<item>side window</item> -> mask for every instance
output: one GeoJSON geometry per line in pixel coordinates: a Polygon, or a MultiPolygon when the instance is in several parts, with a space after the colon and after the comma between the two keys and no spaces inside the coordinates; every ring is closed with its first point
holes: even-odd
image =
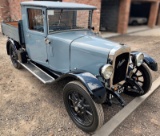
{"type": "Polygon", "coordinates": [[[32,30],[42,32],[44,32],[43,15],[43,11],[40,9],[29,9],[31,8],[27,9],[28,17],[29,29],[32,30]]]}

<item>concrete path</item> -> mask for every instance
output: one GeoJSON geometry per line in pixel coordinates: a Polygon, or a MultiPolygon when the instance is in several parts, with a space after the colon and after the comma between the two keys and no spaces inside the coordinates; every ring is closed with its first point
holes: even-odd
{"type": "MultiPolygon", "coordinates": [[[[160,28],[159,26],[156,26],[156,27],[152,29],[146,26],[133,26],[129,27],[126,34],[123,35],[128,35],[137,36],[137,35],[142,36],[160,36],[160,31],[159,33],[160,29],[156,29],[159,28],[160,28]]],[[[109,38],[118,36],[122,36],[122,34],[117,33],[113,32],[101,32],[101,36],[104,38],[109,38]]]]}
{"type": "Polygon", "coordinates": [[[126,106],[118,113],[112,118],[99,130],[98,130],[94,136],[109,136],[123,121],[135,110],[151,95],[160,85],[160,77],[155,81],[154,82],[151,89],[150,90],[147,94],[141,97],[137,97],[134,99],[126,106]]]}

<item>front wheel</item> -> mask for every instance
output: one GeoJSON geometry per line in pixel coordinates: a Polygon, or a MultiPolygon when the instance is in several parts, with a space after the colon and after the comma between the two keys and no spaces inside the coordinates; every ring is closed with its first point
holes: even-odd
{"type": "Polygon", "coordinates": [[[128,87],[129,88],[125,89],[124,93],[125,93],[132,96],[141,96],[145,94],[150,90],[152,83],[152,78],[151,74],[149,70],[145,64],[140,65],[142,66],[136,67],[134,68],[130,76],[130,78],[131,78],[138,83],[139,86],[143,89],[143,93],[136,92],[136,90],[134,91],[130,91],[128,90],[133,90],[135,87],[133,86],[128,85],[128,87]],[[129,89],[132,88],[133,88],[133,89],[129,89]]]}
{"type": "Polygon", "coordinates": [[[86,132],[93,132],[95,131],[103,125],[104,119],[104,113],[102,107],[102,105],[94,102],[84,86],[79,82],[77,81],[73,81],[71,82],[70,82],[65,86],[63,94],[63,98],[66,109],[69,115],[75,124],[81,129],[86,132]]]}

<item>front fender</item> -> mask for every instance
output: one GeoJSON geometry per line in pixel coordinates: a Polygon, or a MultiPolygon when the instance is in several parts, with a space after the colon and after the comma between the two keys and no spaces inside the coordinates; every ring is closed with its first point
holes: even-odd
{"type": "MultiPolygon", "coordinates": [[[[149,68],[154,71],[158,71],[158,65],[156,61],[151,57],[147,54],[142,52],[144,55],[144,63],[146,63],[149,68]]],[[[136,51],[132,51],[131,54],[133,55],[135,55],[141,52],[136,51]]]]}
{"type": "Polygon", "coordinates": [[[66,79],[64,78],[70,77],[75,79],[81,82],[86,88],[88,92],[92,98],[96,103],[101,104],[105,102],[106,98],[106,90],[102,83],[93,75],[91,73],[82,71],[72,71],[74,72],[70,72],[66,74],[65,74],[61,77],[59,78],[64,79],[66,79]]]}

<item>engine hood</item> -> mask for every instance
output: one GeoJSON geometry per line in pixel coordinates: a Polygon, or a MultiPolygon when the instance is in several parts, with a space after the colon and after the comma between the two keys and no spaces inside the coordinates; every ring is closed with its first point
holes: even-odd
{"type": "Polygon", "coordinates": [[[117,43],[113,42],[112,42],[108,40],[100,38],[95,35],[87,35],[78,38],[72,41],[71,46],[71,69],[80,69],[91,72],[91,73],[95,75],[99,74],[99,71],[100,67],[107,63],[108,56],[110,52],[113,48],[117,48],[117,49],[122,47],[123,46],[117,43]]]}
{"type": "Polygon", "coordinates": [[[89,35],[90,36],[94,35],[94,33],[93,32],[84,30],[85,31],[81,30],[83,31],[67,31],[56,33],[50,34],[48,37],[48,38],[53,39],[53,38],[59,41],[62,41],[68,44],[69,46],[70,44],[70,43],[77,39],[82,37],[85,36],[89,35]]]}
{"type": "Polygon", "coordinates": [[[113,42],[102,38],[95,35],[86,35],[88,36],[83,36],[78,38],[74,40],[73,41],[71,44],[72,47],[75,48],[76,48],[82,51],[87,51],[91,53],[95,53],[97,56],[98,54],[102,56],[105,55],[107,57],[110,51],[114,48],[121,48],[119,47],[123,46],[118,43],[113,42]]]}
{"type": "Polygon", "coordinates": [[[107,63],[108,55],[113,48],[119,49],[123,46],[119,44],[102,38],[97,36],[91,31],[67,31],[65,32],[55,33],[47,36],[51,43],[50,46],[47,46],[48,51],[48,55],[51,59],[50,63],[53,62],[53,66],[52,69],[60,71],[63,73],[68,72],[66,71],[78,69],[87,71],[95,75],[99,74],[99,68],[103,65],[107,63]]]}

